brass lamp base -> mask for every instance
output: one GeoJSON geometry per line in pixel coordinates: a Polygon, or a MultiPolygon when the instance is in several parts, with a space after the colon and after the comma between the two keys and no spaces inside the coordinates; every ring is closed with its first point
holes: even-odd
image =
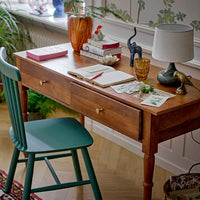
{"type": "Polygon", "coordinates": [[[180,83],[177,77],[173,77],[174,72],[177,71],[177,70],[174,63],[170,63],[167,69],[165,70],[160,71],[157,76],[157,80],[162,84],[168,86],[179,86],[180,84],[180,83]]]}

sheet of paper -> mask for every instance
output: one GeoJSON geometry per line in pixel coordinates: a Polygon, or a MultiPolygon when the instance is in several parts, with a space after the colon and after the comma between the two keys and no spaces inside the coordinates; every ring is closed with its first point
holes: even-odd
{"type": "MultiPolygon", "coordinates": [[[[141,90],[138,94],[134,95],[134,96],[143,100],[140,104],[152,106],[159,107],[169,98],[176,96],[176,95],[163,91],[158,89],[154,89],[154,91],[149,93],[142,93],[141,90]]],[[[139,91],[141,87],[145,85],[145,87],[150,87],[149,85],[145,84],[142,82],[135,81],[127,84],[123,84],[119,85],[111,86],[117,93],[126,93],[131,94],[139,91]]]]}
{"type": "Polygon", "coordinates": [[[113,71],[114,71],[116,70],[112,67],[100,64],[98,64],[90,66],[77,69],[73,70],[69,70],[68,73],[74,75],[75,75],[80,78],[83,78],[90,79],[98,74],[102,72],[105,73],[113,71]]]}
{"type": "Polygon", "coordinates": [[[127,84],[123,84],[112,86],[111,87],[118,93],[126,93],[131,94],[139,91],[139,88],[144,85],[147,86],[147,85],[142,82],[135,81],[127,84]]]}
{"type": "Polygon", "coordinates": [[[85,71],[89,73],[104,72],[104,71],[110,69],[105,66],[100,64],[96,64],[98,65],[95,65],[88,67],[83,68],[83,71],[85,71]]]}
{"type": "Polygon", "coordinates": [[[168,98],[169,97],[165,97],[156,95],[150,95],[150,96],[145,99],[145,100],[141,102],[141,104],[150,106],[159,107],[164,103],[165,103],[165,102],[168,98]]]}
{"type": "Polygon", "coordinates": [[[131,75],[127,73],[120,71],[111,71],[113,72],[103,73],[102,76],[97,77],[99,78],[94,79],[93,83],[104,86],[107,86],[113,84],[113,85],[116,84],[127,81],[133,80],[135,79],[134,76],[131,75]]]}
{"type": "Polygon", "coordinates": [[[150,95],[154,95],[161,96],[169,98],[176,96],[176,95],[157,89],[154,89],[154,91],[150,93],[144,94],[146,93],[139,92],[138,94],[134,95],[136,98],[140,98],[140,99],[144,100],[150,96],[150,95]]]}
{"type": "Polygon", "coordinates": [[[163,91],[158,89],[154,89],[153,94],[154,95],[166,97],[170,98],[176,96],[176,95],[163,91]]]}

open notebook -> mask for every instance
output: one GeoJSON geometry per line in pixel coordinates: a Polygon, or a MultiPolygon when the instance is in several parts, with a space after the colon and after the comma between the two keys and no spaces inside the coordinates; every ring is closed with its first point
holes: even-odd
{"type": "Polygon", "coordinates": [[[68,71],[69,74],[74,75],[85,80],[102,87],[106,87],[117,84],[130,81],[135,80],[134,76],[124,72],[115,70],[113,67],[108,66],[100,64],[96,64],[98,65],[94,65],[78,69],[76,69],[72,71],[68,71]],[[95,78],[93,78],[97,76],[99,77],[95,78]],[[101,76],[98,76],[99,75],[101,76]]]}

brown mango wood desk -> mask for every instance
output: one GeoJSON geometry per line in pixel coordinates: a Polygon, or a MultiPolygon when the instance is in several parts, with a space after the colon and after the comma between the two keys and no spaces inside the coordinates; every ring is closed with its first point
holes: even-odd
{"type": "MultiPolygon", "coordinates": [[[[69,48],[68,56],[48,60],[39,62],[33,60],[26,57],[26,51],[15,53],[17,65],[21,72],[22,78],[20,87],[21,91],[22,107],[24,116],[24,120],[27,120],[27,94],[26,90],[30,88],[68,107],[73,109],[81,114],[83,123],[83,116],[87,116],[128,136],[142,143],[142,150],[144,153],[144,191],[143,200],[150,200],[153,185],[152,181],[155,161],[155,153],[157,153],[159,143],[188,132],[195,129],[200,128],[200,93],[191,87],[186,86],[188,94],[182,96],[177,95],[169,100],[159,108],[149,106],[141,105],[141,101],[132,94],[118,94],[110,87],[106,88],[102,88],[77,78],[68,74],[66,71],[87,66],[99,63],[92,59],[80,55],[72,50],[70,44],[66,44],[69,48]]],[[[176,88],[163,86],[158,83],[156,79],[156,75],[161,69],[151,65],[148,81],[156,88],[175,94],[176,88]]],[[[129,66],[129,58],[123,56],[121,61],[114,66],[117,69],[134,75],[134,68],[129,66]]],[[[192,79],[193,83],[200,88],[200,81],[192,79]]]]}

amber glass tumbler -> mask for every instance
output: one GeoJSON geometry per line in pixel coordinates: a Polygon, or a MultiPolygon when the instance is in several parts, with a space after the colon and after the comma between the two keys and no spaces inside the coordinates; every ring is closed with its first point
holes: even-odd
{"type": "Polygon", "coordinates": [[[141,81],[146,80],[149,72],[150,66],[150,59],[146,58],[136,58],[134,63],[135,63],[134,65],[135,69],[135,73],[137,80],[141,81]]]}

